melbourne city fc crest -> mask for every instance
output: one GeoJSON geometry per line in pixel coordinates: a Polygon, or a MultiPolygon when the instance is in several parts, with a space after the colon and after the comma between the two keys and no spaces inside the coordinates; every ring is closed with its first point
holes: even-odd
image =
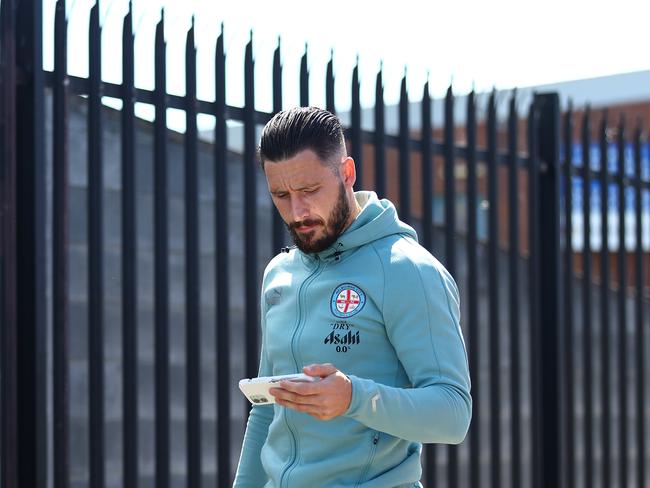
{"type": "Polygon", "coordinates": [[[348,318],[360,312],[365,304],[366,300],[366,294],[358,287],[348,282],[337,287],[333,293],[330,304],[333,315],[340,318],[348,318]]]}

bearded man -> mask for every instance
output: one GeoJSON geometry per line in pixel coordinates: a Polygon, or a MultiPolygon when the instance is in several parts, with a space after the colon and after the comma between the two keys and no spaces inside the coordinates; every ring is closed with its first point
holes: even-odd
{"type": "Polygon", "coordinates": [[[458,444],[464,439],[470,422],[472,405],[466,352],[459,322],[459,296],[456,284],[445,268],[417,242],[415,230],[399,220],[393,204],[371,192],[353,192],[356,176],[354,160],[347,155],[340,120],[328,111],[309,107],[279,112],[264,128],[260,144],[260,159],[272,199],[290,232],[296,246],[278,254],[267,266],[262,284],[261,309],[262,345],[259,376],[303,373],[320,379],[314,382],[284,381],[271,391],[276,405],[252,406],[235,481],[236,488],[291,487],[301,488],[344,487],[387,488],[420,486],[422,443],[458,444]]]}

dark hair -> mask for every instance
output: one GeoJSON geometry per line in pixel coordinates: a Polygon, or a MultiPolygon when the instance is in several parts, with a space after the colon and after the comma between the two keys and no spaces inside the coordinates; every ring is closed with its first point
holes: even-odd
{"type": "Polygon", "coordinates": [[[277,113],[265,126],[262,133],[259,150],[260,161],[263,169],[266,161],[278,162],[291,158],[301,151],[309,149],[313,151],[324,164],[334,165],[333,158],[345,153],[345,144],[341,122],[336,116],[328,111],[314,107],[297,107],[277,113]]]}

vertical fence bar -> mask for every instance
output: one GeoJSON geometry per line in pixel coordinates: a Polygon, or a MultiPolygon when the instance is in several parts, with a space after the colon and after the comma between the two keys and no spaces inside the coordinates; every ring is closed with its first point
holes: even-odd
{"type": "Polygon", "coordinates": [[[67,26],[65,0],[59,0],[56,5],[55,22],[55,64],[54,68],[52,141],[53,145],[53,184],[52,241],[53,247],[52,254],[53,354],[53,381],[52,385],[53,405],[53,482],[55,488],[67,488],[70,462],[68,438],[69,426],[68,336],[69,331],[68,270],[67,252],[68,248],[68,146],[67,39],[67,26]]]}
{"type": "Polygon", "coordinates": [[[387,192],[385,138],[385,113],[382,68],[381,66],[376,79],[375,105],[374,110],[375,127],[374,134],[375,170],[375,190],[379,198],[385,198],[387,192]]]}
{"type": "MultiPolygon", "coordinates": [[[[456,245],[454,241],[456,234],[456,181],[454,173],[455,168],[454,147],[454,98],[450,84],[445,99],[445,125],[444,130],[445,206],[445,266],[452,276],[456,276],[456,245]]],[[[447,473],[448,486],[458,486],[458,452],[456,447],[450,445],[447,449],[448,454],[447,473]]],[[[432,456],[435,462],[435,450],[432,456]]]]}
{"type": "Polygon", "coordinates": [[[537,441],[540,437],[541,433],[539,421],[539,397],[538,350],[539,339],[537,335],[540,320],[538,316],[540,308],[539,295],[539,275],[540,271],[539,250],[539,183],[538,178],[539,162],[538,113],[535,101],[533,101],[529,109],[527,130],[528,134],[528,152],[529,156],[528,165],[528,232],[529,262],[530,342],[529,346],[531,370],[530,384],[531,408],[531,466],[532,488],[541,488],[540,475],[540,447],[537,441]]]}
{"type": "Polygon", "coordinates": [[[352,76],[352,95],[351,118],[351,131],[352,157],[355,162],[356,170],[356,190],[364,189],[362,152],[361,139],[361,119],[360,96],[359,69],[359,60],[357,56],[357,61],[352,76]]]}
{"type": "Polygon", "coordinates": [[[587,107],[583,116],[581,132],[582,158],[582,166],[581,171],[582,181],[583,249],[582,314],[583,340],[582,344],[583,352],[583,377],[584,419],[583,424],[585,453],[584,460],[585,487],[593,486],[594,478],[594,459],[593,438],[594,414],[592,384],[593,386],[592,355],[594,328],[592,317],[592,267],[591,244],[591,127],[591,116],[589,107],[587,107]]]}
{"type": "Polygon", "coordinates": [[[136,260],[137,256],[136,197],[135,138],[135,121],[134,106],[135,100],[134,77],[134,46],[132,1],[128,13],[123,22],[122,67],[123,78],[122,89],[122,99],[123,107],[121,112],[122,122],[121,132],[122,154],[122,301],[123,327],[122,331],[123,351],[123,450],[124,488],[138,488],[138,407],[137,332],[138,328],[137,317],[137,271],[136,260]]]}
{"type": "Polygon", "coordinates": [[[617,329],[619,339],[618,343],[619,347],[618,357],[619,361],[618,369],[619,397],[619,471],[619,487],[628,487],[628,469],[627,414],[627,369],[627,317],[626,302],[627,276],[625,234],[625,214],[626,210],[625,187],[625,117],[621,115],[618,128],[617,147],[618,153],[617,157],[618,209],[619,233],[618,266],[618,325],[617,329]]]}
{"type": "Polygon", "coordinates": [[[564,262],[565,269],[564,278],[564,302],[566,306],[564,310],[564,343],[565,385],[564,421],[563,426],[565,447],[563,452],[565,479],[566,487],[575,487],[575,450],[574,403],[575,399],[573,378],[574,370],[573,352],[574,348],[573,333],[573,281],[574,277],[573,266],[573,243],[572,239],[573,227],[572,213],[573,209],[573,178],[572,174],[573,162],[572,139],[574,130],[572,105],[570,104],[564,118],[563,131],[564,158],[563,169],[564,189],[565,193],[564,208],[565,229],[564,262]]]}
{"type": "Polygon", "coordinates": [[[300,74],[300,103],[303,108],[309,106],[309,81],[308,58],[308,47],[305,43],[305,51],[301,59],[300,74]]]}
{"type": "Polygon", "coordinates": [[[399,182],[400,218],[408,224],[411,220],[410,189],[411,182],[410,173],[409,125],[408,115],[409,113],[409,105],[406,83],[406,73],[405,71],[401,84],[399,107],[399,182]]]}
{"type": "Polygon", "coordinates": [[[420,147],[422,160],[422,183],[421,187],[422,195],[422,245],[431,252],[433,251],[433,239],[432,235],[433,217],[433,189],[432,185],[433,175],[432,146],[432,131],[431,108],[431,101],[429,91],[429,82],[427,81],[424,87],[421,105],[421,126],[422,130],[420,147]]]}
{"type": "Polygon", "coordinates": [[[168,223],[167,116],[166,71],[166,46],[164,34],[165,16],[162,9],[161,18],[156,28],[155,47],[155,83],[154,98],[155,112],[154,135],[154,247],[155,357],[155,437],[156,441],[155,454],[155,483],[157,488],[170,488],[170,409],[169,364],[169,269],[168,260],[169,246],[168,223]]]}
{"type": "MultiPolygon", "coordinates": [[[[455,246],[456,226],[456,204],[454,142],[455,129],[454,116],[454,100],[451,86],[449,86],[445,97],[444,152],[444,184],[445,192],[444,196],[445,222],[445,265],[452,276],[456,276],[456,250],[455,246]]],[[[448,456],[447,477],[449,487],[458,486],[458,450],[456,446],[448,445],[448,456]]]]}
{"type": "Polygon", "coordinates": [[[495,92],[493,91],[489,99],[487,122],[487,165],[489,213],[488,217],[489,225],[488,266],[489,280],[489,338],[490,360],[490,433],[492,460],[491,483],[492,488],[501,488],[501,445],[500,422],[501,405],[500,384],[500,356],[499,339],[500,335],[499,326],[500,322],[499,305],[499,287],[498,250],[499,245],[498,224],[498,180],[496,111],[495,92]]]}
{"type": "Polygon", "coordinates": [[[467,266],[467,307],[468,315],[467,322],[469,334],[469,364],[472,387],[473,410],[470,428],[470,451],[469,455],[470,483],[470,488],[479,488],[481,478],[480,468],[481,446],[480,442],[481,408],[480,396],[481,384],[479,380],[479,364],[480,336],[478,320],[478,261],[477,250],[478,246],[477,223],[478,200],[477,193],[476,119],[475,93],[473,89],[468,96],[466,133],[467,141],[467,266]]]}
{"type": "Polygon", "coordinates": [[[641,148],[641,124],[639,120],[634,137],[635,181],[635,241],[636,245],[635,252],[636,285],[635,308],[635,358],[636,380],[636,417],[637,425],[635,426],[637,455],[637,487],[642,488],[646,487],[645,458],[646,445],[645,432],[645,377],[644,360],[646,351],[644,340],[644,277],[642,216],[642,172],[641,163],[642,159],[641,148]]]}
{"type": "Polygon", "coordinates": [[[217,447],[217,486],[230,486],[232,482],[230,463],[231,452],[230,393],[230,341],[229,337],[230,317],[228,289],[229,278],[228,213],[228,192],[226,101],[226,59],[224,49],[224,33],[222,24],[215,51],[215,112],[216,116],[214,157],[215,217],[215,264],[216,298],[216,328],[217,374],[217,430],[218,434],[217,447]]]}
{"type": "Polygon", "coordinates": [[[519,192],[517,151],[518,147],[518,120],[516,102],[516,91],[513,91],[509,106],[508,129],[508,169],[509,235],[509,271],[510,359],[511,431],[511,487],[521,486],[521,434],[520,367],[521,363],[520,350],[520,298],[519,261],[520,257],[519,248],[519,192]]]}
{"type": "MultiPolygon", "coordinates": [[[[450,84],[445,99],[445,124],[444,131],[445,205],[445,266],[452,276],[456,276],[456,245],[454,241],[456,234],[456,181],[454,173],[455,168],[454,147],[454,98],[450,84]]],[[[449,486],[458,486],[458,452],[456,447],[451,445],[447,447],[448,456],[447,469],[447,478],[449,486]]],[[[435,461],[435,450],[432,456],[435,461]]]]}
{"type": "MultiPolygon", "coordinates": [[[[433,252],[432,233],[433,220],[432,215],[432,194],[433,188],[432,184],[433,176],[431,103],[429,92],[429,81],[424,86],[422,102],[422,131],[421,135],[422,177],[422,234],[423,238],[422,244],[429,252],[433,252]]],[[[436,447],[432,444],[425,445],[425,485],[435,486],[436,469],[436,447]]],[[[381,123],[382,137],[384,128],[383,105],[383,84],[380,77],[381,71],[378,75],[377,90],[382,89],[381,99],[382,109],[381,123]]],[[[378,145],[375,145],[376,155],[378,145]]],[[[376,124],[375,131],[379,129],[376,124]]]]}
{"type": "Polygon", "coordinates": [[[99,22],[99,2],[91,9],[89,43],[89,99],[88,122],[88,251],[89,255],[88,270],[88,296],[89,326],[88,339],[89,389],[90,487],[101,488],[105,485],[104,412],[104,365],[103,356],[104,334],[104,319],[103,250],[104,246],[103,235],[103,171],[102,148],[101,99],[101,28],[99,22]]]}
{"type": "Polygon", "coordinates": [[[250,378],[257,376],[258,366],[259,342],[258,338],[259,328],[258,318],[259,314],[259,298],[257,294],[257,240],[256,169],[256,152],[255,129],[253,41],[251,32],[250,40],[246,47],[245,58],[245,95],[244,118],[244,175],[245,242],[245,273],[246,279],[245,283],[246,357],[246,376],[250,378]]]}
{"type": "Polygon", "coordinates": [[[561,406],[561,375],[560,334],[562,317],[561,312],[561,278],[560,235],[560,191],[559,186],[560,176],[559,163],[560,139],[560,122],[559,99],[558,94],[537,94],[535,98],[535,102],[540,111],[539,140],[539,155],[541,161],[539,183],[539,213],[540,236],[545,236],[540,241],[540,277],[539,285],[540,313],[539,330],[536,334],[539,351],[537,372],[540,376],[538,386],[540,387],[541,465],[542,487],[547,488],[555,488],[561,485],[560,470],[561,437],[560,432],[561,406]]]}
{"type": "MultiPolygon", "coordinates": [[[[275,115],[282,110],[282,74],[281,53],[280,40],[278,37],[278,45],[274,53],[273,68],[273,111],[275,115]]],[[[283,220],[274,205],[271,205],[272,209],[273,247],[272,254],[277,253],[284,244],[285,240],[285,228],[283,220]]]]}
{"type": "Polygon", "coordinates": [[[333,50],[331,50],[330,55],[330,59],[327,65],[326,74],[326,110],[334,114],[336,113],[335,106],[335,79],[333,71],[333,50]]]}
{"type": "MultiPolygon", "coordinates": [[[[449,86],[445,99],[445,103],[444,146],[444,156],[445,220],[445,257],[446,259],[445,266],[454,277],[456,270],[456,254],[455,243],[456,225],[455,204],[456,198],[455,185],[454,128],[454,100],[451,86],[449,86]]],[[[494,153],[496,156],[496,138],[495,141],[494,153]]]]}
{"type": "MultiPolygon", "coordinates": [[[[450,84],[445,105],[445,132],[444,136],[445,158],[445,232],[446,248],[445,265],[451,276],[456,276],[456,247],[455,238],[457,233],[456,226],[456,161],[454,154],[455,147],[454,102],[450,84]]],[[[458,446],[450,445],[447,448],[447,480],[448,486],[458,486],[458,446]]],[[[403,80],[404,86],[406,82],[406,75],[403,80]]],[[[408,119],[408,112],[405,117],[408,119]]]]}
{"type": "Polygon", "coordinates": [[[18,486],[19,475],[18,456],[19,444],[18,431],[18,337],[17,318],[19,313],[17,306],[17,212],[16,109],[16,81],[15,0],[3,0],[0,4],[0,183],[0,202],[4,210],[0,215],[0,254],[2,258],[0,265],[1,280],[0,315],[3,324],[0,328],[0,406],[0,484],[4,487],[18,486]]]}
{"type": "Polygon", "coordinates": [[[16,132],[16,218],[17,266],[16,286],[17,308],[17,403],[18,475],[20,486],[40,488],[47,485],[47,419],[46,415],[47,395],[46,381],[47,369],[46,276],[46,238],[45,175],[44,76],[42,66],[42,2],[34,0],[11,3],[13,10],[9,15],[15,16],[16,55],[15,60],[17,79],[11,80],[16,82],[15,126],[16,132]]]}
{"type": "Polygon", "coordinates": [[[184,143],[185,155],[185,233],[186,301],[186,341],[187,449],[187,480],[189,488],[199,488],[201,484],[201,344],[200,332],[201,320],[200,314],[199,237],[199,197],[197,155],[198,135],[197,124],[196,75],[196,58],[194,17],[192,17],[192,24],[186,38],[186,94],[185,98],[186,130],[184,143]]]}
{"type": "Polygon", "coordinates": [[[611,447],[610,424],[611,412],[610,389],[610,328],[609,283],[610,279],[609,266],[609,245],[608,236],[609,220],[608,216],[609,202],[609,181],[607,127],[607,113],[604,112],[599,131],[600,154],[601,218],[601,253],[600,257],[601,271],[600,281],[601,303],[601,328],[600,343],[601,365],[601,390],[602,412],[601,418],[602,432],[602,480],[603,486],[610,486],[611,480],[611,447]]]}

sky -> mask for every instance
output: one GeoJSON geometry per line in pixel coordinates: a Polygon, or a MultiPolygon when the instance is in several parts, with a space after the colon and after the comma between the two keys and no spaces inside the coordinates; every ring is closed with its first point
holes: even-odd
{"type": "MultiPolygon", "coordinates": [[[[575,0],[495,0],[399,1],[373,0],[312,2],[293,0],[258,0],[222,2],[214,0],[133,0],[135,30],[136,86],[153,89],[155,25],[165,9],[169,93],[184,95],[184,60],[186,34],[194,14],[196,33],[199,99],[213,100],[213,63],[215,43],[223,23],[227,58],[227,104],[243,106],[243,63],[245,47],[253,31],[257,110],[272,111],[271,79],[273,52],[281,39],[285,106],[299,105],[299,65],[306,46],[309,60],[311,105],[325,105],[325,68],[333,51],[337,110],[349,110],[352,69],[359,58],[362,106],[374,105],[375,77],[382,62],[386,104],[397,103],[401,79],[406,70],[410,100],[420,100],[424,83],[429,79],[431,95],[440,98],[453,80],[454,92],[463,94],[475,87],[477,91],[528,86],[650,69],[650,59],[646,54],[650,2],[646,0],[591,1],[575,0]]],[[[129,0],[101,0],[100,21],[103,27],[103,79],[119,83],[121,79],[121,28],[129,0]]],[[[69,73],[82,76],[87,75],[88,59],[87,40],[89,11],[95,0],[67,0],[69,31],[69,73]]],[[[44,0],[44,52],[46,69],[52,69],[54,0],[44,0]]],[[[152,117],[152,108],[138,106],[141,116],[152,117]]]]}

